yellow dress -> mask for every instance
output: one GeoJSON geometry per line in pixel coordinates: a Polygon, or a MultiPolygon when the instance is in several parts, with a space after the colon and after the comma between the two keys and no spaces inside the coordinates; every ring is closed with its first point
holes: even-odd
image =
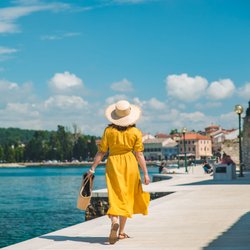
{"type": "Polygon", "coordinates": [[[131,127],[124,131],[119,131],[116,129],[111,127],[107,127],[104,132],[99,148],[100,153],[109,151],[109,156],[106,165],[106,179],[108,191],[109,203],[109,209],[107,213],[109,215],[115,215],[119,216],[132,217],[133,214],[141,214],[145,215],[148,214],[148,207],[150,200],[149,193],[143,192],[138,164],[135,156],[133,152],[143,151],[142,136],[141,131],[135,127],[131,127]]]}

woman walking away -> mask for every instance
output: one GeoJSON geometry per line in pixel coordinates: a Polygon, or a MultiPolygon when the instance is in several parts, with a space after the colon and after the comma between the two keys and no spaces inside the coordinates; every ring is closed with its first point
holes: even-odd
{"type": "Polygon", "coordinates": [[[127,102],[129,101],[122,100],[116,103],[111,105],[107,108],[105,113],[106,117],[111,123],[104,131],[101,142],[93,163],[89,170],[89,174],[93,174],[97,166],[108,151],[109,154],[106,165],[106,178],[109,201],[109,207],[107,214],[111,220],[111,228],[109,238],[109,243],[113,244],[119,239],[130,238],[125,232],[125,226],[127,218],[131,218],[133,214],[140,214],[147,215],[150,198],[149,193],[143,192],[138,165],[138,162],[144,174],[144,184],[148,185],[150,181],[143,153],[142,135],[141,131],[137,128],[135,126],[136,121],[140,118],[141,112],[140,108],[127,102]]]}

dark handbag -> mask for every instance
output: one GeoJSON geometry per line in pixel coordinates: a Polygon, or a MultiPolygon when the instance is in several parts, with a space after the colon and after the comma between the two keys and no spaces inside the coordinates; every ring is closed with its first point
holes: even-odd
{"type": "Polygon", "coordinates": [[[93,187],[93,183],[94,175],[89,175],[86,173],[83,175],[82,182],[78,195],[77,206],[78,209],[82,210],[86,210],[88,206],[90,203],[93,187]]]}

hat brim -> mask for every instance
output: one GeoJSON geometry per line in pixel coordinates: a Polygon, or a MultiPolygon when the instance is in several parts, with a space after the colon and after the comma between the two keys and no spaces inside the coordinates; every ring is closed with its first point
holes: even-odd
{"type": "Polygon", "coordinates": [[[115,108],[116,104],[111,104],[113,105],[108,106],[105,112],[105,115],[108,120],[112,123],[119,126],[127,126],[135,124],[139,119],[141,115],[141,109],[137,106],[130,104],[131,109],[129,115],[122,117],[117,116],[115,110],[115,108]]]}

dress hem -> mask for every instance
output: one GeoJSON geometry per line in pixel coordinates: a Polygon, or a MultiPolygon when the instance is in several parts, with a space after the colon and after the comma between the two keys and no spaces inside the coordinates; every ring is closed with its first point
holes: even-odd
{"type": "Polygon", "coordinates": [[[123,214],[111,213],[113,214],[109,213],[105,214],[109,217],[112,216],[121,216],[129,218],[132,218],[134,214],[135,215],[140,214],[144,216],[148,215],[148,212],[137,212],[139,213],[127,214],[123,214]]]}

